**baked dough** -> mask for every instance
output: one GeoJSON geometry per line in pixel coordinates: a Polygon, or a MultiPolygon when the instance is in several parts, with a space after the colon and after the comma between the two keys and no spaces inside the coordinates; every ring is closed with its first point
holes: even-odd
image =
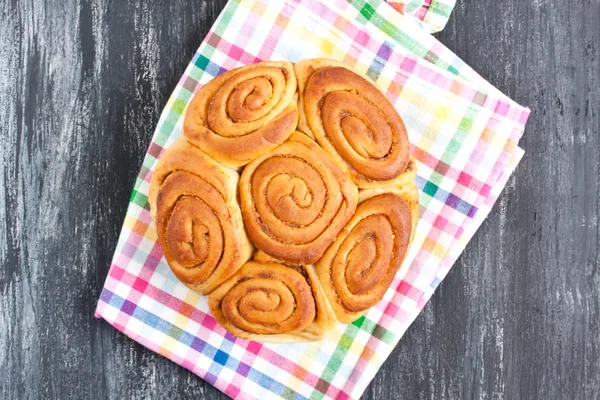
{"type": "Polygon", "coordinates": [[[162,156],[152,178],[149,194],[151,212],[165,258],[177,278],[192,289],[204,294],[208,294],[238,270],[252,255],[253,247],[246,235],[240,210],[236,197],[237,185],[239,178],[235,171],[224,167],[193,146],[184,138],[179,138],[162,156]]]}
{"type": "Polygon", "coordinates": [[[296,95],[297,85],[292,63],[288,62],[274,62],[270,61],[246,66],[223,73],[203,86],[195,96],[186,111],[183,130],[189,141],[222,164],[229,167],[241,167],[258,156],[284,142],[296,128],[298,116],[296,95]]]}
{"type": "Polygon", "coordinates": [[[362,76],[343,63],[327,59],[311,59],[298,62],[294,67],[298,78],[300,114],[299,130],[315,137],[320,146],[350,175],[359,188],[379,187],[385,185],[390,185],[406,170],[410,155],[410,149],[406,128],[401,118],[383,92],[367,78],[362,76]]]}
{"type": "Polygon", "coordinates": [[[240,338],[265,342],[300,342],[320,340],[339,322],[350,324],[382,299],[408,255],[419,216],[418,190],[415,183],[416,163],[410,156],[407,132],[401,118],[383,92],[367,78],[340,62],[324,59],[312,59],[296,63],[269,61],[235,69],[216,77],[197,92],[186,111],[182,136],[174,142],[160,158],[151,181],[149,199],[152,217],[165,258],[176,277],[192,289],[207,295],[211,313],[224,328],[240,338]]]}

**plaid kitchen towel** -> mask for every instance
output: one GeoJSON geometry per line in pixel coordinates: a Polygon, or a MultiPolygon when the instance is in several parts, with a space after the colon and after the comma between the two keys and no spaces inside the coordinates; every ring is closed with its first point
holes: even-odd
{"type": "Polygon", "coordinates": [[[188,67],[163,111],[135,185],[111,267],[99,301],[96,314],[133,339],[190,370],[233,398],[248,399],[286,398],[339,399],[358,398],[423,307],[487,215],[523,154],[518,145],[529,111],[510,100],[477,74],[440,43],[381,0],[336,0],[323,3],[317,0],[231,0],[225,7],[188,67]],[[177,281],[165,262],[152,225],[147,198],[152,171],[163,152],[181,133],[184,109],[199,88],[218,74],[238,66],[269,59],[294,61],[313,57],[328,57],[343,61],[373,78],[386,93],[404,120],[418,167],[417,184],[420,190],[421,215],[412,247],[404,266],[381,302],[360,319],[349,325],[340,324],[321,342],[301,344],[263,344],[236,338],[224,330],[209,313],[206,299],[177,281]]]}
{"type": "Polygon", "coordinates": [[[388,0],[388,3],[396,10],[406,15],[410,15],[415,17],[422,22],[421,26],[426,30],[431,33],[439,32],[444,28],[455,5],[456,0],[388,0]]]}

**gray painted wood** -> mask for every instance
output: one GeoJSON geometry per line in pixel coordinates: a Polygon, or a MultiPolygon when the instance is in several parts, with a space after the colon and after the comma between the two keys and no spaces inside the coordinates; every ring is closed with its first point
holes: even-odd
{"type": "MultiPolygon", "coordinates": [[[[192,373],[131,341],[104,322],[93,319],[93,311],[108,268],[134,180],[161,110],[192,55],[225,1],[6,0],[0,3],[0,255],[0,398],[197,398],[226,398],[192,373]]],[[[438,37],[475,69],[510,96],[533,110],[522,145],[528,152],[487,221],[367,390],[364,399],[471,399],[487,398],[600,399],[600,283],[599,266],[600,160],[600,3],[596,0],[561,1],[557,0],[459,0],[448,26],[438,37]]]]}

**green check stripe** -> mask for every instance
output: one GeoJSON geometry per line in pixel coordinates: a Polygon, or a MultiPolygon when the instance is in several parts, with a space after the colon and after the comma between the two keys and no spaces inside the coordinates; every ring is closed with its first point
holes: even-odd
{"type": "Polygon", "coordinates": [[[145,194],[141,193],[136,190],[134,190],[131,197],[130,201],[135,204],[145,209],[148,205],[148,198],[145,194]]]}
{"type": "MultiPolygon", "coordinates": [[[[356,19],[365,25],[367,21],[373,24],[401,46],[408,51],[420,58],[425,58],[429,52],[429,49],[407,34],[403,32],[379,13],[376,8],[382,2],[378,1],[370,0],[368,4],[365,0],[352,0],[351,5],[359,11],[362,18],[356,19]]],[[[430,57],[427,59],[437,66],[454,74],[458,74],[457,70],[446,62],[440,59],[430,59],[430,57]]]]}
{"type": "Polygon", "coordinates": [[[450,6],[439,1],[433,0],[428,9],[428,12],[431,13],[448,18],[450,15],[453,9],[454,8],[450,6]]]}
{"type": "MultiPolygon", "coordinates": [[[[364,331],[389,345],[393,344],[397,336],[382,326],[374,322],[365,316],[355,320],[352,324],[347,325],[344,333],[338,342],[336,348],[333,353],[320,378],[329,383],[332,382],[350,349],[359,331],[364,331]]],[[[314,399],[322,399],[325,394],[315,389],[309,398],[314,399]]]]}
{"type": "Polygon", "coordinates": [[[413,1],[409,1],[405,6],[405,10],[409,12],[413,12],[423,6],[423,1],[421,0],[411,0],[413,1]]]}
{"type": "Polygon", "coordinates": [[[364,316],[353,322],[350,326],[353,325],[374,336],[380,340],[387,344],[393,343],[395,336],[394,334],[382,326],[372,321],[365,316],[364,316]]]}

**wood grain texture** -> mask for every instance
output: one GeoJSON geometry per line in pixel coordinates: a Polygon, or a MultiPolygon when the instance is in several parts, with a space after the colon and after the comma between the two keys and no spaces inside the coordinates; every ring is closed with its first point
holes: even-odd
{"type": "MultiPolygon", "coordinates": [[[[160,112],[176,83],[225,1],[6,0],[0,3],[0,331],[0,398],[31,398],[169,398],[222,399],[226,397],[190,372],[133,342],[102,321],[92,318],[125,212],[131,189],[160,112]]],[[[598,219],[600,212],[600,7],[598,0],[561,1],[557,0],[460,0],[445,31],[438,38],[504,92],[533,111],[522,144],[527,153],[487,221],[367,390],[364,399],[471,399],[487,398],[600,399],[600,265],[598,219]]]]}

